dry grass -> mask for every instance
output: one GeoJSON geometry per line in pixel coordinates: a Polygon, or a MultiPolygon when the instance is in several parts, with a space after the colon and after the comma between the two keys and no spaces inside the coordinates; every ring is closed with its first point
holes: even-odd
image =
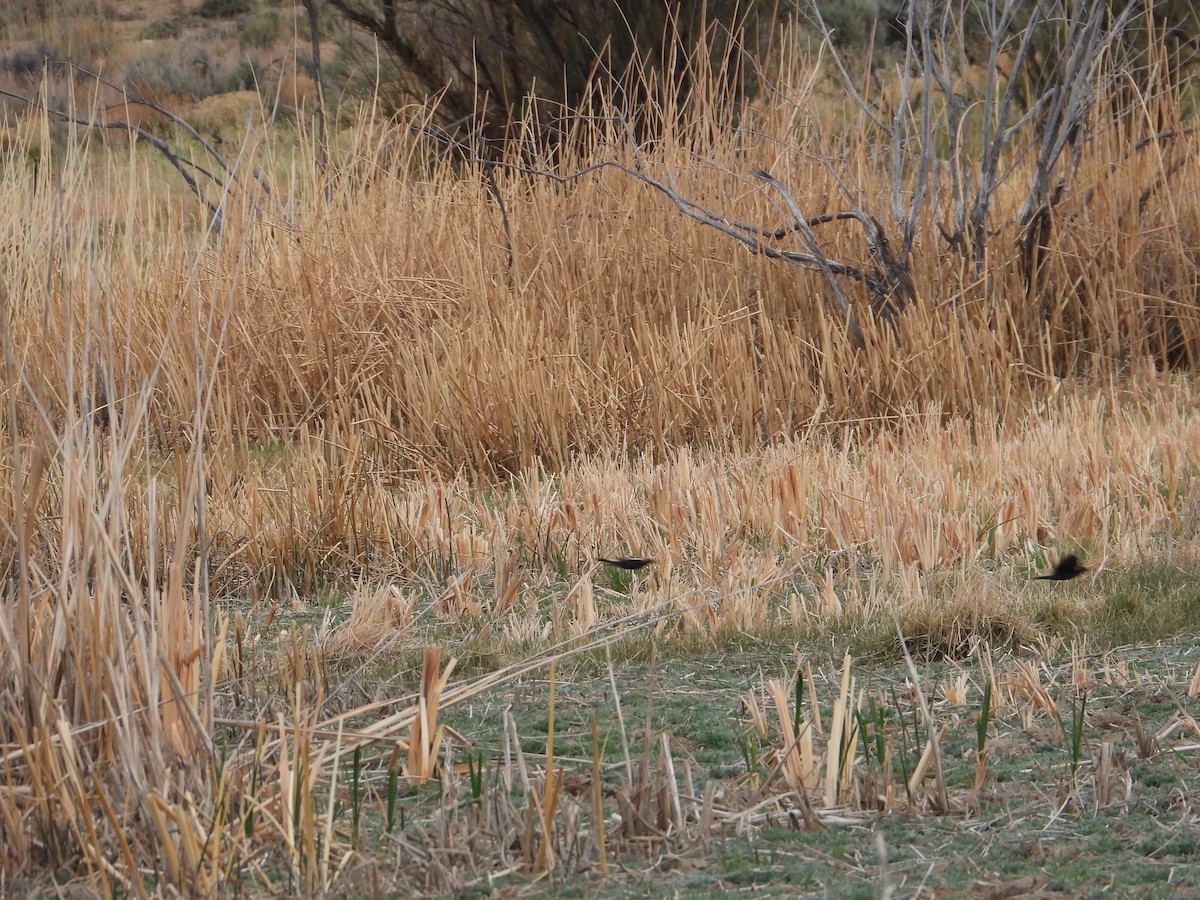
{"type": "MultiPolygon", "coordinates": [[[[479,169],[428,160],[420,110],[393,126],[365,119],[336,140],[327,174],[303,138],[251,131],[237,163],[273,173],[270,198],[244,184],[225,198],[225,229],[207,230],[191,200],[173,195],[157,160],[43,123],[0,144],[0,274],[5,316],[0,448],[1,692],[0,874],[72,871],[100,892],[216,891],[235,874],[317,894],[336,882],[351,845],[334,813],[345,757],[382,740],[426,777],[438,758],[441,710],[533,669],[639,629],[696,639],[817,627],[897,613],[917,645],[957,656],[978,642],[1028,643],[1037,602],[1023,577],[1055,547],[1083,548],[1101,571],[1167,551],[1186,554],[1199,520],[1200,423],[1191,373],[1160,371],[1198,345],[1195,250],[1200,232],[1197,168],[1172,164],[1195,149],[1196,135],[1134,153],[1135,135],[1111,127],[1088,146],[1071,214],[1055,224],[1041,298],[1023,296],[1011,209],[999,209],[986,278],[942,249],[932,222],[923,223],[912,274],[921,300],[896,331],[867,329],[866,347],[852,348],[817,276],[749,256],[612,169],[563,186],[520,174],[497,175],[513,246],[479,169]],[[432,653],[420,698],[389,695],[332,717],[324,707],[330,668],[368,665],[379,653],[463,635],[524,658],[472,681],[446,684],[432,653]],[[278,612],[334,590],[351,592],[351,616],[278,634],[269,667],[245,674],[278,612]],[[647,573],[605,580],[590,560],[626,549],[659,560],[647,573]],[[259,605],[242,617],[225,608],[245,598],[259,605]],[[1169,180],[1142,212],[1141,192],[1169,180]]],[[[786,102],[755,110],[757,132],[731,133],[680,112],[678,128],[644,151],[645,164],[702,204],[774,226],[778,214],[740,172],[768,167],[814,212],[838,206],[836,181],[822,164],[836,136],[794,124],[821,121],[812,79],[798,78],[786,102]]],[[[598,799],[570,800],[554,770],[531,776],[512,725],[506,762],[528,805],[480,807],[471,834],[521,833],[519,866],[531,871],[587,861],[579,816],[598,799]]],[[[619,835],[635,838],[756,820],[759,795],[728,811],[682,801],[665,739],[629,768],[619,835]]],[[[856,790],[836,773],[856,745],[843,729],[819,779],[810,748],[778,747],[788,791],[837,806],[856,790]]],[[[609,125],[590,124],[563,169],[627,153],[609,125]]],[[[871,144],[850,141],[841,164],[878,197],[887,190],[871,144]]],[[[442,820],[428,831],[426,888],[451,889],[435,861],[464,835],[442,820]]],[[[865,261],[860,234],[839,224],[823,234],[828,256],[865,261]]],[[[474,865],[499,865],[508,845],[476,847],[474,865]]],[[[767,689],[781,722],[790,715],[779,683],[767,689]]],[[[845,725],[857,703],[847,681],[838,704],[845,725]]]]}

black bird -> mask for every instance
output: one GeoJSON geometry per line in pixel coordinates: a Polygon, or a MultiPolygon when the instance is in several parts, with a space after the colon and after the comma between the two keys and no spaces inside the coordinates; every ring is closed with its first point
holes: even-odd
{"type": "Polygon", "coordinates": [[[637,570],[645,567],[653,563],[654,559],[650,558],[634,557],[627,557],[611,558],[597,557],[598,561],[626,570],[637,570]]]}
{"type": "Polygon", "coordinates": [[[1037,576],[1037,580],[1050,580],[1063,581],[1075,578],[1088,571],[1088,567],[1082,565],[1076,555],[1070,554],[1061,558],[1050,573],[1043,575],[1037,576]]]}

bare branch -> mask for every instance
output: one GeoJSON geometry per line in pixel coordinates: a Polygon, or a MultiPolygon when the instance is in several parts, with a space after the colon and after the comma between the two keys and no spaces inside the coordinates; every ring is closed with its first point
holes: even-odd
{"type": "MultiPolygon", "coordinates": [[[[89,128],[124,131],[158,150],[178,172],[191,192],[205,205],[219,229],[223,220],[220,205],[211,201],[192,173],[198,173],[225,191],[231,184],[241,184],[236,172],[204,137],[189,122],[157,103],[139,94],[129,95],[126,89],[81,66],[71,62],[57,62],[49,64],[65,71],[79,74],[98,85],[103,85],[126,96],[122,103],[106,107],[105,112],[129,106],[144,106],[185,131],[202,146],[224,174],[224,178],[193,160],[174,151],[167,142],[140,126],[122,119],[103,121],[48,106],[39,99],[0,88],[0,95],[17,100],[35,109],[39,109],[61,121],[89,128]]],[[[271,189],[261,171],[255,167],[252,174],[266,196],[271,196],[271,189]]]]}
{"type": "Polygon", "coordinates": [[[829,261],[821,251],[815,236],[808,225],[795,200],[787,189],[776,179],[764,170],[752,170],[751,175],[766,182],[779,191],[795,221],[795,228],[802,236],[818,267],[824,276],[834,298],[854,337],[857,344],[861,345],[862,341],[861,331],[846,300],[837,284],[829,261]]]}
{"type": "Polygon", "coordinates": [[[121,120],[102,122],[79,116],[45,105],[36,99],[0,88],[0,95],[23,102],[33,108],[42,110],[62,122],[93,128],[125,131],[158,150],[179,173],[189,188],[206,207],[219,229],[222,222],[222,214],[218,205],[210,201],[188,168],[192,168],[210,177],[212,175],[193,162],[175,153],[166,142],[137,125],[121,120]]]}

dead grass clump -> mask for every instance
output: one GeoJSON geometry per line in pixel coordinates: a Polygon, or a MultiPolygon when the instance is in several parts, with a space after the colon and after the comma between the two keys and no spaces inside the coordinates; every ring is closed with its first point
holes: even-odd
{"type": "Polygon", "coordinates": [[[185,117],[198,130],[206,133],[222,129],[229,130],[229,126],[240,127],[247,123],[257,124],[263,116],[262,100],[256,91],[244,90],[218,94],[201,100],[190,107],[185,117]]]}
{"type": "MultiPolygon", "coordinates": [[[[10,573],[0,632],[0,667],[9,690],[0,698],[0,733],[8,790],[0,793],[0,817],[11,825],[5,842],[20,855],[4,860],[11,870],[16,859],[34,860],[48,869],[73,868],[105,883],[114,878],[128,890],[143,893],[137,868],[146,851],[166,865],[163,878],[213,889],[222,863],[209,841],[211,821],[196,813],[187,797],[208,795],[211,783],[212,684],[222,679],[224,631],[218,629],[206,596],[177,551],[160,580],[156,571],[146,580],[128,568],[130,534],[119,523],[128,521],[120,454],[115,454],[106,477],[98,478],[96,444],[79,441],[79,434],[68,436],[55,460],[14,441],[7,445],[5,474],[10,573]],[[67,492],[51,532],[44,531],[43,507],[52,497],[46,477],[50,468],[67,492]],[[47,556],[47,538],[64,556],[52,563],[47,556]],[[134,843],[126,839],[131,828],[139,835],[134,843]],[[116,874],[114,859],[126,874],[116,874]]],[[[190,523],[183,521],[176,534],[175,551],[187,542],[190,523]]],[[[112,439],[128,453],[127,431],[112,439]]]]}
{"type": "MultiPolygon", "coordinates": [[[[1024,606],[1030,602],[1009,586],[996,584],[994,577],[975,575],[966,578],[950,576],[938,579],[942,584],[929,586],[912,599],[898,603],[899,622],[910,651],[918,658],[960,660],[974,655],[980,646],[1016,651],[1035,645],[1038,632],[1024,606]]],[[[889,639],[890,659],[901,656],[898,643],[889,639]]]]}
{"type": "MultiPolygon", "coordinates": [[[[980,643],[1016,651],[1033,646],[1037,633],[1028,620],[1016,612],[996,607],[989,610],[982,610],[959,600],[948,607],[940,604],[932,604],[920,610],[908,609],[901,615],[901,622],[913,653],[921,659],[966,659],[980,643]]],[[[892,656],[899,653],[897,644],[892,656]]]]}
{"type": "Polygon", "coordinates": [[[322,647],[324,657],[342,660],[352,660],[366,651],[378,653],[399,642],[413,623],[416,600],[392,584],[371,589],[362,586],[346,599],[350,609],[349,615],[329,637],[322,647]]]}

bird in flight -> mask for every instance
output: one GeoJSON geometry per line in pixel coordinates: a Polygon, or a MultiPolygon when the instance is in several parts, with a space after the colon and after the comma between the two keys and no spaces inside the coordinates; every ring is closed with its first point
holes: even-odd
{"type": "Polygon", "coordinates": [[[645,567],[653,563],[654,559],[650,558],[634,557],[623,557],[613,558],[597,557],[598,561],[626,570],[637,570],[645,567]]]}
{"type": "Polygon", "coordinates": [[[1063,581],[1072,579],[1088,571],[1088,567],[1082,565],[1076,555],[1070,554],[1061,558],[1049,574],[1037,576],[1037,580],[1050,580],[1063,581]]]}

